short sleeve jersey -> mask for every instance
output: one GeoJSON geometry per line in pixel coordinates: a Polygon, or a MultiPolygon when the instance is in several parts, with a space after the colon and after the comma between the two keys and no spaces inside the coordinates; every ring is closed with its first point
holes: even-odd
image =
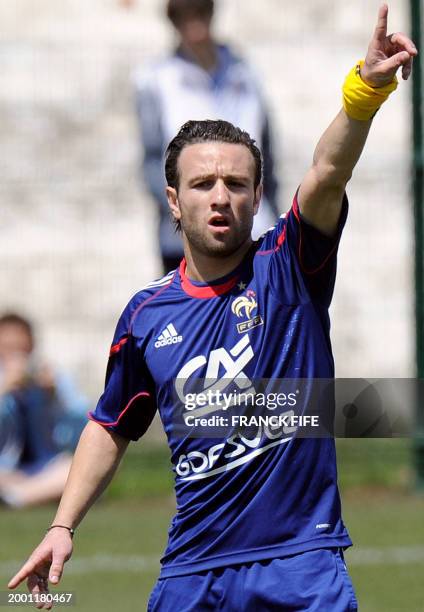
{"type": "Polygon", "coordinates": [[[211,283],[194,282],[187,277],[184,259],[178,270],[147,286],[132,298],[120,318],[110,352],[105,389],[91,418],[114,432],[135,441],[144,434],[158,409],[167,436],[175,479],[177,512],[170,526],[168,544],[162,560],[161,577],[171,577],[228,565],[285,556],[318,548],[351,546],[351,541],[342,520],[337,481],[335,447],[333,438],[301,438],[294,435],[280,441],[261,435],[252,440],[240,434],[221,439],[197,438],[175,434],[173,423],[176,395],[184,394],[184,386],[192,378],[243,380],[244,387],[251,380],[286,378],[334,378],[334,365],[330,341],[328,310],[334,289],[337,250],[348,207],[345,196],[337,234],[330,239],[302,220],[296,196],[290,211],[254,245],[238,268],[225,277],[211,283]],[[242,309],[243,318],[233,304],[241,296],[253,306],[242,309]]]}

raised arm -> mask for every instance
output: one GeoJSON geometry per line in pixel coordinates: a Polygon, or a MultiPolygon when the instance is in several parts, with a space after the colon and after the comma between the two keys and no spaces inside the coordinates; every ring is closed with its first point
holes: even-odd
{"type": "Polygon", "coordinates": [[[417,54],[416,45],[404,34],[398,33],[387,35],[388,6],[384,3],[379,10],[377,25],[369,45],[365,60],[357,71],[352,71],[345,84],[344,107],[339,113],[321,137],[315,150],[312,165],[301,183],[298,199],[301,215],[323,233],[330,235],[335,233],[341,209],[342,200],[346,185],[361,154],[367,138],[373,117],[390,92],[396,87],[396,72],[402,65],[402,77],[406,81],[411,73],[413,57],[417,54]]]}
{"type": "MultiPolygon", "coordinates": [[[[104,490],[112,478],[128,445],[129,440],[105,429],[97,423],[89,422],[83,432],[76,450],[66,486],[58,509],[52,525],[65,526],[51,529],[20,570],[9,582],[8,587],[14,589],[26,578],[29,591],[33,593],[47,593],[48,579],[54,584],[58,583],[62,574],[64,564],[72,555],[72,539],[70,531],[64,527],[76,528],[93,503],[104,490]]],[[[52,607],[46,604],[46,608],[52,607]]]]}

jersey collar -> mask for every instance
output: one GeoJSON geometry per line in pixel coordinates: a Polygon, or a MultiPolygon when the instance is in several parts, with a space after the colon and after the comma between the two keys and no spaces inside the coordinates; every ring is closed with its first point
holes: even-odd
{"type": "Polygon", "coordinates": [[[179,272],[182,289],[191,297],[206,299],[216,297],[224,294],[232,290],[235,286],[240,278],[239,267],[228,276],[213,282],[209,284],[205,283],[195,283],[188,278],[186,274],[186,261],[184,257],[180,263],[179,272]]]}

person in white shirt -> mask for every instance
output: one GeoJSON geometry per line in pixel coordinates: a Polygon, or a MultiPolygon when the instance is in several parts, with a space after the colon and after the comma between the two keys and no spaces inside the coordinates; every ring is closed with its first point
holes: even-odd
{"type": "Polygon", "coordinates": [[[275,176],[269,117],[259,85],[249,65],[228,47],[217,43],[212,35],[212,23],[214,8],[214,0],[167,0],[167,16],[178,34],[179,41],[176,50],[169,56],[153,63],[135,74],[137,109],[144,160],[143,167],[146,184],[158,207],[159,215],[159,242],[164,272],[177,268],[183,254],[181,238],[175,231],[166,198],[163,165],[164,152],[168,143],[183,124],[190,119],[224,119],[247,131],[256,141],[262,153],[264,162],[264,196],[254,225],[253,236],[257,238],[276,222],[278,215],[277,193],[278,187],[275,176]]]}

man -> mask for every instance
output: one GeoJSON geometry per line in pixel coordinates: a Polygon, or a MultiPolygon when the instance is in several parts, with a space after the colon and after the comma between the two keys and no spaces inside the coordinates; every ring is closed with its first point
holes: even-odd
{"type": "Polygon", "coordinates": [[[35,357],[34,335],[32,325],[26,318],[12,311],[0,315],[0,502],[12,507],[32,506],[59,499],[63,491],[71,463],[71,455],[68,451],[74,449],[85,422],[83,417],[87,404],[67,376],[55,371],[35,357]]]}
{"type": "Polygon", "coordinates": [[[263,199],[259,213],[255,218],[254,231],[256,238],[275,223],[278,215],[277,194],[277,184],[273,169],[273,161],[268,112],[255,77],[247,63],[233,52],[230,47],[217,43],[213,37],[212,26],[214,0],[167,0],[167,15],[178,36],[178,46],[173,54],[154,63],[136,75],[137,112],[140,126],[140,137],[144,155],[143,166],[146,183],[156,203],[159,214],[159,242],[164,273],[177,268],[183,256],[181,237],[175,233],[165,193],[165,185],[163,173],[163,157],[168,143],[184,123],[190,119],[224,119],[237,125],[248,132],[258,143],[263,155],[264,163],[263,199]]]}
{"type": "Polygon", "coordinates": [[[111,351],[105,391],[82,436],[59,508],[48,534],[8,586],[14,589],[25,577],[32,592],[45,592],[48,578],[56,585],[72,552],[72,532],[111,478],[130,440],[139,438],[147,428],[158,405],[171,449],[176,478],[177,514],[172,522],[159,580],[149,600],[149,611],[254,610],[356,611],[356,600],[341,552],[352,543],[341,519],[333,439],[263,436],[252,438],[239,434],[219,441],[179,435],[175,427],[175,404],[199,380],[220,383],[226,378],[243,390],[257,378],[329,378],[335,374],[329,339],[328,308],[333,291],[337,247],[347,212],[345,188],[363,148],[375,112],[396,85],[394,77],[401,65],[403,79],[408,79],[416,49],[410,38],[398,33],[387,37],[387,5],[382,5],[366,59],[349,74],[344,87],[344,107],[320,139],[314,155],[313,164],[302,181],[290,212],[260,242],[252,243],[250,233],[261,195],[260,153],[248,135],[224,122],[188,122],[169,145],[166,164],[168,202],[175,220],[181,225],[185,257],[178,271],[150,285],[133,298],[120,318],[111,351]],[[235,302],[243,297],[245,325],[240,325],[235,302]]]}

